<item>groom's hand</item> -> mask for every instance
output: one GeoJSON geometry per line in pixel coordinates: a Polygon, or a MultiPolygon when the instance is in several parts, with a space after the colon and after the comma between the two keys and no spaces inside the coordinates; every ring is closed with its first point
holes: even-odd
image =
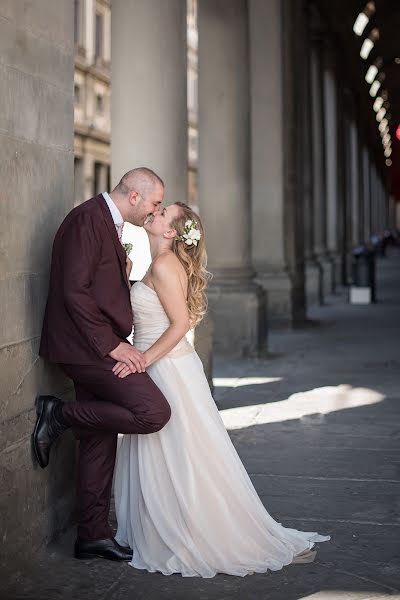
{"type": "Polygon", "coordinates": [[[146,367],[143,354],[140,352],[133,346],[128,343],[122,342],[113,351],[108,354],[118,363],[113,368],[113,372],[117,375],[116,371],[121,369],[118,366],[122,363],[129,371],[131,373],[139,372],[140,373],[144,372],[146,367]]]}

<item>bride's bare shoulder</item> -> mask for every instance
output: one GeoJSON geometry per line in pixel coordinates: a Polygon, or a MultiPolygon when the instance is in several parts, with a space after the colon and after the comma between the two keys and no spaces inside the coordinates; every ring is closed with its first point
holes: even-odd
{"type": "Polygon", "coordinates": [[[185,270],[183,266],[177,257],[173,252],[167,252],[162,254],[161,254],[153,260],[151,267],[151,273],[157,277],[170,276],[176,275],[181,279],[186,279],[186,274],[185,270]]]}

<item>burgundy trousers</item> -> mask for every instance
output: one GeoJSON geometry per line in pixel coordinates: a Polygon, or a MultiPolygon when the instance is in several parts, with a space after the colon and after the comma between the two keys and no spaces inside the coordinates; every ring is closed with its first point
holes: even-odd
{"type": "Polygon", "coordinates": [[[116,362],[107,357],[97,365],[59,365],[74,382],[77,402],[66,403],[63,407],[62,413],[66,424],[74,429],[76,436],[80,441],[79,453],[78,506],[78,537],[87,540],[93,540],[113,537],[108,521],[114,467],[115,463],[118,433],[133,434],[147,434],[157,432],[168,422],[171,413],[169,404],[147,373],[131,374],[122,380],[113,374],[112,369],[116,362]]]}

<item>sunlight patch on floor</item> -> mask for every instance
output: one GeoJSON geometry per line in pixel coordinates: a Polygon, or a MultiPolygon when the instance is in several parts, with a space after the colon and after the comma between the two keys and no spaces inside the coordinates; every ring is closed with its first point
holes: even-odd
{"type": "Polygon", "coordinates": [[[400,600],[400,596],[394,596],[388,593],[361,591],[360,592],[340,590],[331,590],[329,591],[320,591],[310,595],[298,597],[298,600],[384,600],[390,596],[391,600],[400,600]]]}
{"type": "Polygon", "coordinates": [[[245,406],[221,410],[220,412],[227,429],[238,429],[250,426],[254,424],[263,424],[281,422],[295,419],[299,419],[305,423],[313,416],[313,422],[317,421],[322,422],[326,414],[337,411],[374,404],[382,401],[385,397],[375,390],[367,388],[354,388],[349,385],[342,384],[337,386],[328,386],[294,394],[285,400],[263,404],[245,406]]]}
{"type": "Polygon", "coordinates": [[[281,377],[263,377],[229,378],[221,378],[215,377],[213,380],[214,387],[231,387],[233,388],[251,385],[257,385],[282,381],[284,379],[281,377]]]}

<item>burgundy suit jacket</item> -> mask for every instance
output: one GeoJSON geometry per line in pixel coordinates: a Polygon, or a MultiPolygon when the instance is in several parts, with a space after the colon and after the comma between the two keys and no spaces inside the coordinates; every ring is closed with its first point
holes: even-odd
{"type": "Polygon", "coordinates": [[[111,214],[103,196],[99,195],[85,202],[71,211],[61,225],[55,237],[53,248],[49,291],[44,320],[39,354],[50,361],[58,363],[87,365],[98,363],[131,334],[133,320],[129,287],[125,266],[126,254],[119,240],[111,214]]]}

